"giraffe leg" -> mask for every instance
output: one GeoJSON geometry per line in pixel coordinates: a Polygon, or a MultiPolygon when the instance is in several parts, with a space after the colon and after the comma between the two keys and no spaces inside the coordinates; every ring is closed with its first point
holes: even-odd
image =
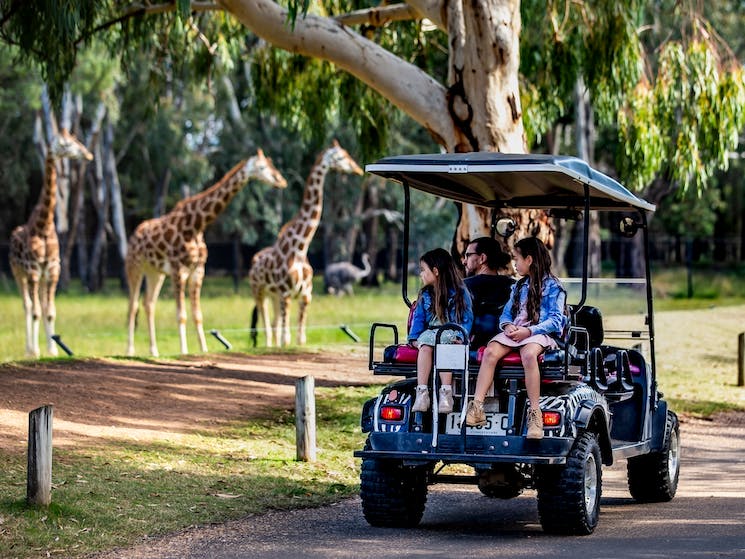
{"type": "Polygon", "coordinates": [[[159,355],[157,347],[155,328],[155,305],[166,275],[158,273],[154,273],[146,275],[146,287],[144,299],[144,307],[147,319],[150,344],[150,354],[155,357],[159,355]]]}
{"type": "Polygon", "coordinates": [[[201,352],[208,352],[208,350],[203,325],[203,317],[201,309],[201,302],[200,295],[205,273],[203,264],[196,268],[189,281],[189,295],[191,303],[193,319],[196,328],[201,352]]]}
{"type": "Polygon", "coordinates": [[[59,263],[57,265],[50,268],[47,280],[40,283],[41,305],[42,316],[44,321],[45,330],[47,342],[47,349],[50,355],[55,356],[59,355],[57,345],[53,338],[55,331],[56,310],[55,297],[56,288],[58,283],[60,271],[59,263]]]}
{"type": "Polygon", "coordinates": [[[281,313],[282,303],[281,305],[282,296],[278,294],[275,294],[272,299],[273,312],[272,327],[274,333],[276,346],[278,347],[282,347],[282,342],[283,338],[282,333],[282,327],[283,323],[281,313]]]}
{"type": "Polygon", "coordinates": [[[187,315],[185,302],[186,274],[178,271],[174,271],[172,278],[174,290],[174,294],[176,301],[176,313],[181,354],[188,354],[188,349],[186,337],[186,329],[187,315]]]}
{"type": "Polygon", "coordinates": [[[313,271],[310,265],[305,264],[303,271],[303,276],[299,300],[298,333],[298,345],[305,345],[307,340],[306,333],[307,311],[312,299],[312,283],[313,271]]]}
{"type": "Polygon", "coordinates": [[[285,294],[279,297],[279,316],[280,318],[277,330],[278,337],[281,335],[280,342],[278,342],[278,346],[285,347],[290,346],[291,340],[289,318],[289,311],[291,298],[285,294]]]}
{"type": "Polygon", "coordinates": [[[39,282],[38,277],[32,276],[28,282],[29,295],[30,299],[30,313],[27,312],[27,323],[30,317],[30,328],[31,332],[30,347],[27,343],[27,354],[38,358],[40,354],[39,341],[39,326],[41,310],[39,296],[39,282]]]}
{"type": "Polygon", "coordinates": [[[298,345],[305,345],[307,341],[306,333],[307,311],[312,299],[312,295],[309,290],[301,295],[299,301],[298,331],[298,345]]]}
{"type": "Polygon", "coordinates": [[[25,352],[27,356],[38,357],[38,353],[34,355],[33,332],[33,303],[31,295],[31,288],[27,277],[19,273],[16,276],[16,280],[22,299],[24,309],[26,342],[25,352]]]}
{"type": "Polygon", "coordinates": [[[135,355],[135,325],[138,310],[140,293],[142,283],[144,275],[140,269],[127,266],[127,274],[129,290],[128,332],[127,355],[131,356],[135,355]]]}
{"type": "Polygon", "coordinates": [[[273,347],[275,341],[279,344],[279,339],[273,334],[275,333],[274,328],[276,321],[276,312],[273,320],[270,320],[271,316],[270,315],[271,296],[268,297],[264,294],[262,294],[261,299],[257,304],[261,318],[261,322],[265,332],[266,340],[266,347],[273,347]]]}

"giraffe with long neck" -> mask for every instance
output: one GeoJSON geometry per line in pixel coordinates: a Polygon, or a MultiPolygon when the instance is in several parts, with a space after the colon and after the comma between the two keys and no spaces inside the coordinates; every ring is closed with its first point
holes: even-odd
{"type": "Polygon", "coordinates": [[[201,352],[207,351],[200,300],[201,287],[204,279],[207,250],[203,232],[227,206],[234,196],[253,178],[277,188],[284,188],[287,184],[285,179],[259,148],[257,155],[239,163],[219,181],[204,191],[180,201],[168,214],[141,223],[130,238],[125,265],[129,288],[128,341],[127,355],[135,355],[135,324],[142,281],[146,279],[144,306],[147,318],[151,355],[158,356],[155,328],[155,305],[166,275],[171,275],[177,307],[176,311],[181,353],[187,354],[185,293],[188,285],[193,320],[196,327],[201,352]]]}
{"type": "Polygon", "coordinates": [[[306,330],[307,310],[312,298],[312,284],[313,270],[307,259],[308,248],[319,225],[322,213],[324,179],[329,170],[345,173],[362,175],[363,171],[335,139],[332,145],[319,155],[306,182],[301,208],[297,214],[281,228],[276,241],[271,247],[264,248],[254,256],[249,274],[249,279],[255,303],[251,328],[254,333],[260,315],[266,336],[266,347],[272,347],[273,329],[278,347],[290,345],[289,305],[292,298],[299,298],[298,336],[297,341],[300,346],[306,343],[306,330]],[[271,327],[269,316],[269,299],[274,302],[274,318],[271,327]]]}
{"type": "Polygon", "coordinates": [[[63,128],[48,148],[45,160],[45,180],[39,199],[26,224],[16,227],[11,235],[10,266],[22,296],[25,315],[26,343],[26,354],[35,357],[40,355],[39,340],[39,322],[43,319],[46,335],[48,353],[53,356],[58,355],[57,345],[54,341],[56,313],[55,295],[60,273],[60,263],[59,242],[54,221],[57,192],[57,162],[62,158],[92,160],[93,156],[84,145],[63,128]]]}

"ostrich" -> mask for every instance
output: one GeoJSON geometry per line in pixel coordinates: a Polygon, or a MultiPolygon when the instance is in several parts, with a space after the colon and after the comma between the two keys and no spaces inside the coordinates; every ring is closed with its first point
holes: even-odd
{"type": "Polygon", "coordinates": [[[370,274],[372,268],[371,267],[369,255],[365,252],[362,256],[363,268],[361,269],[349,262],[338,262],[330,264],[325,268],[324,275],[325,288],[328,293],[340,296],[346,294],[353,295],[353,284],[359,281],[370,274]]]}

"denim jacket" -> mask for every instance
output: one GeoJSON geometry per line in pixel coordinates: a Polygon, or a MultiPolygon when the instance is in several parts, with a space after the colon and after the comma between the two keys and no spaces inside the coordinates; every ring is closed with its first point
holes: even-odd
{"type": "MultiPolygon", "coordinates": [[[[566,292],[560,282],[552,276],[547,276],[543,282],[538,323],[529,327],[532,335],[539,334],[544,334],[556,337],[560,337],[568,323],[568,318],[565,312],[566,292]]],[[[516,318],[512,312],[514,294],[519,283],[515,283],[512,287],[510,297],[505,306],[499,321],[500,330],[503,330],[506,325],[513,322],[516,318]]],[[[529,279],[522,284],[520,289],[518,309],[527,303],[529,279]]]]}
{"type": "MultiPolygon", "coordinates": [[[[433,308],[432,290],[426,289],[422,291],[420,296],[416,303],[409,330],[408,337],[409,342],[416,340],[423,331],[429,328],[437,326],[436,321],[436,315],[433,308]]],[[[450,291],[448,299],[448,322],[457,323],[464,329],[469,336],[473,321],[472,299],[469,290],[465,288],[462,290],[465,306],[461,322],[455,321],[455,290],[450,291]]]]}

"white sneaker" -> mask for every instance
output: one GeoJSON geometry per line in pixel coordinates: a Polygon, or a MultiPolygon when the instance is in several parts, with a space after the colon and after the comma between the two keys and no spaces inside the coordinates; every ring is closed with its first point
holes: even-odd
{"type": "Polygon", "coordinates": [[[414,403],[412,407],[412,412],[424,412],[428,410],[430,406],[430,398],[427,386],[416,386],[416,397],[414,403]]]}
{"type": "Polygon", "coordinates": [[[438,409],[439,413],[449,413],[453,411],[453,395],[451,386],[441,386],[439,390],[438,397],[438,409]]]}

